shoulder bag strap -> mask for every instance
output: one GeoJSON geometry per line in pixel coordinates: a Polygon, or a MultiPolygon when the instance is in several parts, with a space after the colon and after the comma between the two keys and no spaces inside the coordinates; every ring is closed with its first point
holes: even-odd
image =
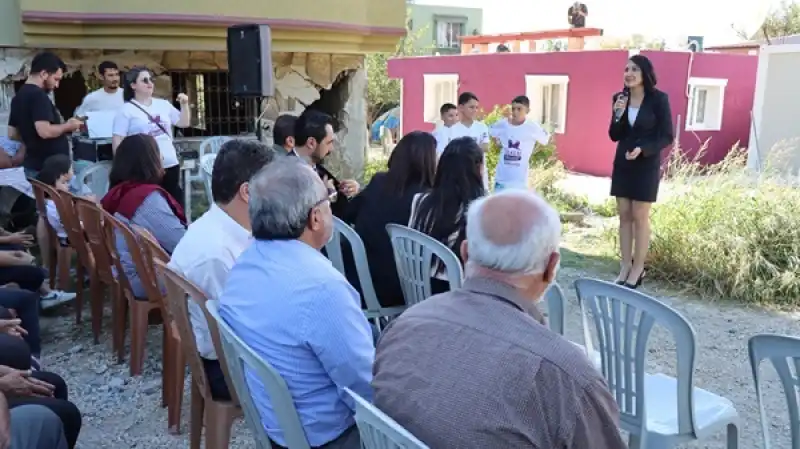
{"type": "Polygon", "coordinates": [[[141,111],[147,116],[151,123],[156,124],[164,133],[166,135],[171,139],[173,139],[171,135],[160,122],[156,121],[150,113],[146,111],[143,107],[134,101],[128,102],[141,111]]]}

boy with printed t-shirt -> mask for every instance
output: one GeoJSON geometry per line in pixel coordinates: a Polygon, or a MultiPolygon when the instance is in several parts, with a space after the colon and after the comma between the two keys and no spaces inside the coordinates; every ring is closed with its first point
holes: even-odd
{"type": "MultiPolygon", "coordinates": [[[[451,134],[451,140],[462,137],[471,137],[477,142],[484,152],[488,151],[490,140],[488,127],[482,122],[475,119],[479,109],[479,101],[476,95],[470,92],[463,92],[458,99],[458,113],[460,121],[452,127],[451,134]]],[[[488,170],[483,170],[483,180],[484,188],[488,193],[488,170]]]]}
{"type": "Polygon", "coordinates": [[[456,106],[451,103],[444,103],[440,109],[440,115],[442,122],[432,133],[437,142],[436,153],[437,151],[437,157],[441,155],[447,145],[452,139],[452,132],[453,126],[458,122],[458,112],[456,106]]]}
{"type": "Polygon", "coordinates": [[[526,190],[530,160],[537,142],[543,145],[547,143],[549,139],[548,133],[542,129],[540,125],[526,118],[530,110],[530,102],[527,96],[518,96],[512,101],[510,118],[502,119],[492,126],[491,132],[492,136],[501,148],[501,152],[496,170],[494,191],[516,188],[526,190]]]}

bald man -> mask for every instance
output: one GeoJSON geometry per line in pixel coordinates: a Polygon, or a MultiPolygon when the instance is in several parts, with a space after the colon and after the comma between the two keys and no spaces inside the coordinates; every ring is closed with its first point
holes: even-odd
{"type": "Polygon", "coordinates": [[[461,252],[466,264],[466,279],[462,288],[430,298],[412,307],[389,325],[379,340],[373,372],[374,404],[429,446],[465,449],[509,448],[622,449],[627,447],[617,430],[619,411],[602,377],[579,348],[548,328],[536,305],[555,278],[558,265],[561,226],[557,212],[534,193],[523,190],[509,190],[474,201],[468,210],[466,236],[461,252]]]}

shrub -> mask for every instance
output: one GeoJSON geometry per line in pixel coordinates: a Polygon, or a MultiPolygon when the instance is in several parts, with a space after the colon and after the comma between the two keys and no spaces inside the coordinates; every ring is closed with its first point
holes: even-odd
{"type": "Polygon", "coordinates": [[[365,167],[364,173],[362,177],[362,187],[365,187],[374,175],[379,172],[388,170],[387,169],[388,158],[382,157],[377,158],[369,159],[365,167]]]}
{"type": "Polygon", "coordinates": [[[746,153],[736,147],[721,163],[706,168],[697,163],[697,158],[688,160],[680,156],[681,151],[674,151],[668,167],[668,189],[664,199],[654,206],[651,218],[653,235],[648,265],[651,272],[667,280],[691,286],[699,291],[747,302],[793,305],[800,305],[800,189],[780,176],[767,172],[758,178],[745,169],[746,153]]]}

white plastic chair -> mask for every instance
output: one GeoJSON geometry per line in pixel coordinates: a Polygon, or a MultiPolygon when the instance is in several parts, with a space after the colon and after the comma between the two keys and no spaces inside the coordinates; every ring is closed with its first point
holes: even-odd
{"type": "MultiPolygon", "coordinates": [[[[190,169],[183,170],[184,176],[184,194],[185,208],[188,220],[191,221],[191,211],[192,183],[204,181],[201,167],[194,167],[190,169]]],[[[224,143],[234,138],[227,136],[214,136],[206,139],[201,142],[198,152],[199,161],[205,154],[216,154],[224,143]]]]}
{"type": "Polygon", "coordinates": [[[800,378],[800,338],[790,336],[764,334],[751,337],[748,343],[749,355],[755,385],[762,429],[762,434],[764,449],[771,449],[769,437],[769,424],[763,404],[762,392],[759,371],[759,365],[764,359],[768,359],[776,370],[782,385],[787,405],[789,415],[791,438],[791,449],[800,449],[800,403],[796,392],[800,378]]]}
{"type": "MultiPolygon", "coordinates": [[[[334,217],[334,231],[331,239],[325,247],[325,251],[333,266],[344,275],[346,276],[342,251],[342,238],[348,242],[351,250],[363,297],[367,308],[364,312],[368,319],[389,318],[396,316],[405,311],[406,307],[382,307],[377,297],[369,269],[365,248],[362,240],[355,230],[339,218],[334,217]]],[[[380,328],[380,319],[376,324],[380,328]]]]}
{"type": "Polygon", "coordinates": [[[428,446],[423,443],[391,418],[350,389],[345,388],[345,392],[355,400],[355,418],[361,439],[362,448],[367,449],[428,449],[428,446]]]}
{"type": "Polygon", "coordinates": [[[730,400],[693,386],[695,354],[695,335],[692,326],[680,313],[663,303],[640,292],[610,283],[592,279],[578,279],[575,284],[584,324],[585,345],[591,351],[592,343],[586,309],[591,310],[602,363],[602,372],[620,409],[620,427],[630,433],[630,449],[668,449],[687,442],[704,439],[721,430],[727,430],[727,449],[738,449],[738,414],[730,400]],[[670,331],[674,338],[677,350],[677,379],[663,374],[645,374],[647,346],[651,330],[656,323],[670,331]]]}
{"type": "Polygon", "coordinates": [[[257,449],[271,449],[272,445],[261,421],[261,416],[252,399],[253,394],[245,375],[245,369],[252,371],[265,388],[281,429],[284,435],[286,447],[290,449],[310,449],[310,447],[290,392],[285,382],[277,371],[268,363],[262,359],[236,335],[230,327],[220,316],[218,300],[210,300],[206,303],[209,314],[217,321],[224,353],[233,386],[244,412],[246,422],[253,433],[257,449]]]}
{"type": "Polygon", "coordinates": [[[216,153],[209,153],[200,157],[200,166],[199,168],[207,199],[209,205],[213,204],[213,196],[211,187],[213,168],[217,155],[216,153]]]}
{"type": "MultiPolygon", "coordinates": [[[[552,283],[545,292],[545,300],[547,304],[548,312],[547,318],[549,327],[552,331],[564,336],[565,320],[566,299],[563,291],[557,283],[552,283]]],[[[585,352],[591,363],[597,370],[601,370],[601,359],[600,354],[596,351],[587,352],[585,347],[575,342],[570,342],[585,352]]]]}
{"type": "Polygon", "coordinates": [[[111,160],[96,162],[81,170],[75,178],[81,192],[89,191],[99,199],[103,197],[109,190],[109,176],[112,164],[111,160]]]}
{"type": "Polygon", "coordinates": [[[564,335],[565,323],[565,316],[566,300],[563,291],[559,285],[554,282],[548,288],[545,293],[545,299],[548,311],[547,318],[549,328],[560,335],[564,335]]]}
{"type": "Polygon", "coordinates": [[[386,228],[391,241],[396,265],[401,286],[406,304],[409,307],[424,300],[432,295],[431,282],[431,268],[436,256],[444,265],[451,290],[461,287],[464,275],[462,265],[459,259],[447,246],[425,234],[405,226],[394,224],[387,224],[386,228]]]}

